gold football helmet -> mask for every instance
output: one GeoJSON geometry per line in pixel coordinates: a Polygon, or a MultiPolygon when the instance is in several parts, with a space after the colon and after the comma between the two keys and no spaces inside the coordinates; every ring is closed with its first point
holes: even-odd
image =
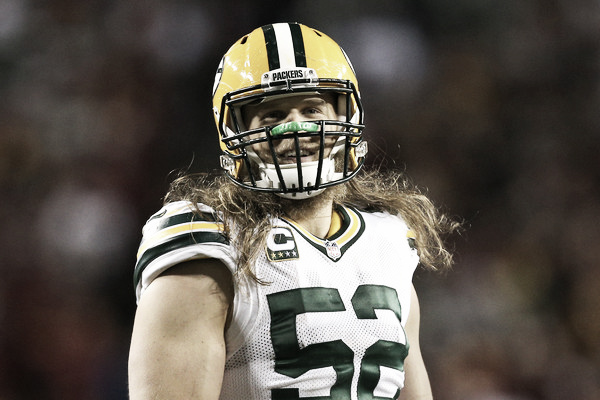
{"type": "Polygon", "coordinates": [[[363,111],[355,72],[345,53],[337,43],[323,33],[298,23],[278,23],[261,27],[238,40],[222,58],[216,74],[213,89],[213,110],[222,149],[221,166],[234,182],[249,189],[274,192],[284,197],[298,199],[309,197],[322,192],[326,187],[344,182],[352,178],[362,166],[368,148],[362,138],[363,124],[363,111]],[[243,114],[244,106],[299,95],[312,95],[323,96],[327,93],[334,93],[337,118],[328,120],[312,120],[308,123],[284,123],[249,130],[243,114]],[[281,140],[290,140],[295,151],[295,162],[283,162],[275,149],[281,140]],[[299,148],[308,140],[319,142],[318,155],[308,161],[299,148]],[[260,156],[255,149],[260,144],[271,149],[269,157],[260,156]]]}

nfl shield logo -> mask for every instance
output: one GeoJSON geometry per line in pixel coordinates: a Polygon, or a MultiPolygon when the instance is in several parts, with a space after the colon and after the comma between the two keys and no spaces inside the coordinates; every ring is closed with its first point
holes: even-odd
{"type": "Polygon", "coordinates": [[[328,257],[335,261],[341,257],[341,252],[337,242],[325,241],[325,245],[328,257]]]}

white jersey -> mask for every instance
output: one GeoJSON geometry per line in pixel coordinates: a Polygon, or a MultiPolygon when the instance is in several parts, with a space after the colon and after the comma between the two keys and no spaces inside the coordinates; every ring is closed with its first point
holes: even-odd
{"type": "MultiPolygon", "coordinates": [[[[268,237],[265,249],[256,262],[255,273],[265,284],[242,278],[236,286],[232,321],[226,334],[227,358],[221,395],[222,400],[272,400],[305,398],[336,399],[397,398],[404,383],[403,361],[408,353],[408,345],[404,329],[410,306],[412,275],[419,261],[410,232],[401,218],[384,213],[368,213],[341,206],[338,211],[343,218],[341,229],[329,239],[319,239],[291,221],[277,219],[268,237]]],[[[223,225],[208,206],[200,206],[201,214],[194,214],[187,203],[178,202],[167,205],[150,219],[144,228],[134,278],[138,300],[152,280],[171,266],[187,260],[202,258],[215,258],[220,260],[235,274],[236,253],[222,231],[223,225]]]]}

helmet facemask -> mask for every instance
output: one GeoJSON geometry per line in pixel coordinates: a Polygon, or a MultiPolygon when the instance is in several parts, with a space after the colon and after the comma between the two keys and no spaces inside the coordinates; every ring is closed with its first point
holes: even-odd
{"type": "MultiPolygon", "coordinates": [[[[300,199],[314,196],[322,192],[326,187],[343,182],[353,177],[363,163],[366,150],[366,142],[361,141],[362,126],[351,122],[346,118],[347,92],[330,89],[316,91],[313,87],[311,90],[285,91],[284,93],[274,92],[262,97],[241,101],[231,101],[228,105],[232,121],[228,125],[233,128],[230,137],[222,139],[231,151],[240,152],[235,158],[227,155],[222,156],[222,163],[226,170],[236,165],[230,161],[236,159],[241,160],[244,167],[237,171],[237,183],[250,189],[274,192],[285,198],[300,199]],[[281,121],[256,128],[248,127],[249,121],[244,116],[246,109],[259,107],[266,102],[277,104],[283,103],[294,103],[296,99],[333,99],[334,113],[327,118],[319,119],[281,121]]],[[[236,170],[229,170],[230,178],[236,170]]]]}

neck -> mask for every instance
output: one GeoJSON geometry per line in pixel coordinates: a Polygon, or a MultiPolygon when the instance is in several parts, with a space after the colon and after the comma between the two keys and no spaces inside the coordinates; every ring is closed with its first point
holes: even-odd
{"type": "Polygon", "coordinates": [[[314,235],[321,238],[326,238],[331,226],[333,210],[333,195],[327,190],[316,197],[303,200],[289,200],[284,205],[285,214],[292,220],[314,235]]]}

